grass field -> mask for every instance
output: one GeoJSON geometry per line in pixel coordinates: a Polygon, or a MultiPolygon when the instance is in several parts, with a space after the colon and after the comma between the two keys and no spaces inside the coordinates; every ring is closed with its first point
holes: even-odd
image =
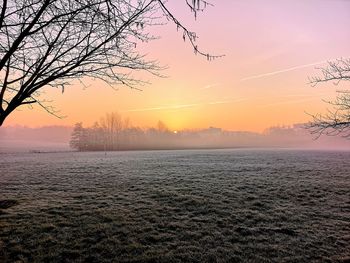
{"type": "Polygon", "coordinates": [[[274,151],[224,150],[223,151],[172,151],[108,153],[94,153],[0,154],[0,262],[345,262],[350,262],[350,152],[274,151]]]}

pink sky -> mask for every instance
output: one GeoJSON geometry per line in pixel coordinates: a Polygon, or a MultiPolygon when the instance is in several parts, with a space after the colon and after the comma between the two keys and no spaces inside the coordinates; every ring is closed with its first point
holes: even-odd
{"type": "Polygon", "coordinates": [[[203,57],[195,56],[189,44],[183,42],[181,33],[172,24],[151,29],[162,38],[150,43],[141,50],[148,53],[150,59],[157,59],[162,65],[166,65],[170,68],[163,72],[168,78],[159,78],[142,74],[142,77],[147,79],[153,84],[142,87],[143,91],[131,90],[125,87],[116,87],[118,92],[100,82],[84,80],[88,88],[84,90],[79,82],[67,88],[64,94],[57,90],[46,90],[45,98],[54,100],[54,104],[66,118],[58,119],[49,115],[40,108],[28,109],[25,106],[8,118],[4,125],[13,125],[18,124],[31,126],[54,125],[71,125],[81,120],[88,126],[108,112],[116,111],[130,118],[135,125],[146,126],[154,126],[158,120],[164,121],[171,129],[196,128],[215,126],[230,130],[242,130],[261,131],[272,125],[300,123],[309,119],[305,112],[314,113],[324,111],[327,105],[321,101],[334,98],[336,89],[348,87],[346,83],[338,87],[328,84],[315,88],[307,84],[309,76],[314,76],[318,71],[314,68],[325,65],[318,63],[337,58],[350,56],[350,32],[348,28],[350,21],[350,1],[334,0],[287,0],[283,1],[271,0],[233,0],[211,1],[215,6],[207,9],[205,13],[201,13],[196,21],[182,0],[170,0],[168,5],[180,19],[200,36],[199,43],[200,48],[213,54],[225,54],[224,58],[209,62],[203,57]]]}

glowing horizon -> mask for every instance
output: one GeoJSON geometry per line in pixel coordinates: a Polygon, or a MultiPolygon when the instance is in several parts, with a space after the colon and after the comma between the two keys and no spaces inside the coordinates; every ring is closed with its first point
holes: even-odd
{"type": "Polygon", "coordinates": [[[152,85],[136,87],[144,91],[133,90],[123,87],[115,87],[118,91],[101,82],[87,79],[83,80],[85,87],[78,81],[67,87],[62,95],[60,90],[47,90],[43,97],[48,100],[53,100],[53,105],[57,107],[66,118],[62,119],[55,118],[36,106],[33,111],[23,107],[11,115],[5,122],[5,126],[20,124],[31,127],[49,125],[73,125],[81,120],[87,127],[109,112],[118,112],[125,117],[130,118],[135,125],[146,127],[154,126],[160,120],[167,124],[171,130],[196,129],[214,126],[229,130],[261,131],[273,125],[288,125],[309,121],[309,116],[304,112],[315,113],[325,111],[327,106],[322,100],[330,100],[334,98],[336,89],[346,87],[346,82],[335,88],[331,83],[312,88],[308,83],[308,78],[319,73],[315,67],[324,65],[328,60],[344,57],[350,53],[350,33],[346,27],[350,22],[348,14],[350,2],[342,1],[287,1],[279,2],[271,0],[212,1],[215,5],[199,15],[196,22],[191,13],[182,1],[170,2],[169,6],[179,18],[191,29],[197,32],[200,38],[198,44],[202,50],[215,54],[225,54],[225,57],[209,62],[203,57],[195,56],[189,44],[183,42],[181,34],[177,32],[175,26],[170,24],[166,26],[150,29],[162,38],[141,47],[141,52],[149,54],[149,59],[157,59],[163,65],[168,65],[169,69],[160,73],[167,74],[168,78],[159,78],[141,73],[139,77],[151,81],[152,85]]]}

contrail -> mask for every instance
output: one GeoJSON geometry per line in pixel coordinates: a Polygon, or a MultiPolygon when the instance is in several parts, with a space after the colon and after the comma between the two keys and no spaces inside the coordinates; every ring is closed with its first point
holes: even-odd
{"type": "Polygon", "coordinates": [[[245,81],[249,80],[262,78],[270,76],[272,76],[283,73],[293,71],[299,69],[315,66],[327,63],[333,60],[335,59],[333,59],[331,60],[327,60],[316,62],[313,63],[296,66],[289,68],[284,69],[272,72],[256,75],[243,78],[241,81],[245,81]]]}

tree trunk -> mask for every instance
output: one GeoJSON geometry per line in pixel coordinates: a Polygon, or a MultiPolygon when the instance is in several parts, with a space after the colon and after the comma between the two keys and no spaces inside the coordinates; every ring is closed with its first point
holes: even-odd
{"type": "Polygon", "coordinates": [[[4,117],[3,115],[0,115],[0,127],[1,127],[3,123],[5,118],[4,117]]]}
{"type": "Polygon", "coordinates": [[[2,126],[5,120],[8,115],[8,114],[4,111],[0,113],[0,128],[2,126]]]}

